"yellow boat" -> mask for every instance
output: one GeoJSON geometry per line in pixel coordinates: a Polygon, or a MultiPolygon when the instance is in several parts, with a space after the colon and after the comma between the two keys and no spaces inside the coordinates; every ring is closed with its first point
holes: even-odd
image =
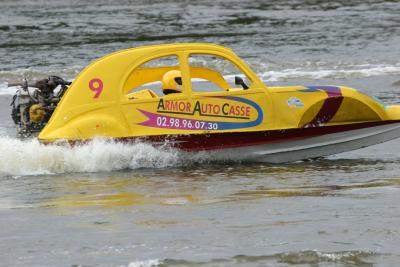
{"type": "Polygon", "coordinates": [[[38,137],[41,142],[50,143],[60,140],[66,140],[72,143],[86,141],[99,136],[121,141],[139,141],[161,144],[192,152],[205,150],[238,153],[248,160],[270,162],[287,162],[323,156],[356,149],[390,140],[400,136],[400,105],[384,105],[378,100],[355,89],[341,86],[294,86],[272,87],[267,85],[230,49],[212,44],[190,43],[147,46],[116,52],[99,59],[88,66],[79,74],[67,90],[38,137]]]}

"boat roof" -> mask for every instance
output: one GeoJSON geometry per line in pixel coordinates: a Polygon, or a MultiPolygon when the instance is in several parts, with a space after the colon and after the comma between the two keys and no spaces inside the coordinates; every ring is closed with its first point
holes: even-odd
{"type": "Polygon", "coordinates": [[[209,43],[173,43],[171,44],[160,44],[141,46],[118,51],[113,53],[109,54],[109,56],[114,55],[119,53],[139,51],[141,52],[144,50],[152,50],[157,51],[164,50],[168,50],[172,49],[177,50],[194,50],[199,49],[204,50],[208,50],[232,53],[234,52],[229,48],[220,45],[209,43]]]}

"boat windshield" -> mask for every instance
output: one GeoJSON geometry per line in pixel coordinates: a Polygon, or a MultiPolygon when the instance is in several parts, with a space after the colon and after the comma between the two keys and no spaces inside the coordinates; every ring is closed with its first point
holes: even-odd
{"type": "Polygon", "coordinates": [[[212,92],[236,90],[242,90],[244,87],[235,83],[239,76],[247,87],[251,86],[251,81],[237,66],[227,59],[222,57],[211,54],[190,54],[189,59],[190,73],[193,92],[212,92]]]}

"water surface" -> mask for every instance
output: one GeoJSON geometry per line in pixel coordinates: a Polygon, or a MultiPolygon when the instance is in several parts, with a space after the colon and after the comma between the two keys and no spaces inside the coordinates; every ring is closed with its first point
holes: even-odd
{"type": "Polygon", "coordinates": [[[180,266],[397,266],[400,261],[400,190],[400,141],[396,140],[383,144],[314,161],[275,165],[246,162],[230,157],[216,161],[204,156],[187,157],[173,150],[153,148],[146,144],[123,145],[97,140],[82,147],[70,148],[43,146],[34,140],[17,140],[9,113],[9,104],[14,88],[7,88],[6,84],[23,78],[38,79],[54,73],[71,80],[92,60],[118,50],[143,45],[180,42],[210,42],[228,46],[240,55],[267,84],[276,85],[297,84],[301,85],[320,84],[348,85],[378,97],[388,103],[398,103],[400,86],[395,84],[400,78],[400,3],[396,1],[280,1],[268,3],[264,1],[137,1],[7,1],[0,2],[0,151],[0,266],[180,266]]]}

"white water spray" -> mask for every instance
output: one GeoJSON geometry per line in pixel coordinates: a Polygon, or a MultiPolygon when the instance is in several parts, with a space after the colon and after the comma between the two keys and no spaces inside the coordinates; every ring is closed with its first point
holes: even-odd
{"type": "Polygon", "coordinates": [[[94,172],[109,171],[125,169],[150,168],[160,168],[177,165],[178,159],[178,152],[174,150],[166,148],[156,148],[148,144],[142,143],[118,143],[108,140],[100,139],[96,139],[86,144],[72,147],[55,145],[45,145],[41,144],[35,139],[22,141],[18,139],[6,137],[0,137],[0,176],[36,175],[43,174],[52,174],[76,172],[94,172]]]}

